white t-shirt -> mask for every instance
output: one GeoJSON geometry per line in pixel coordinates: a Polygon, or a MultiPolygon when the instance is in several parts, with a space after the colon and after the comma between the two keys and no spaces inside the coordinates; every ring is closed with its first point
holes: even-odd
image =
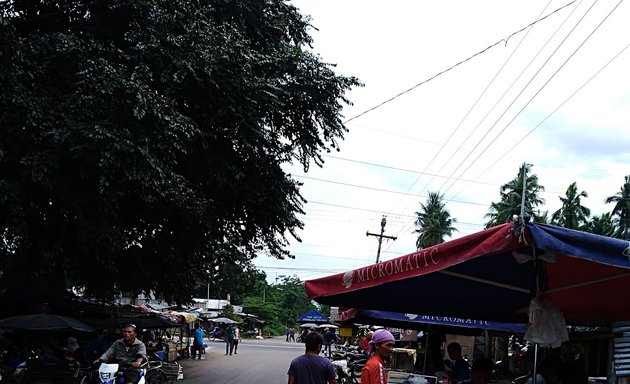
{"type": "Polygon", "coordinates": [[[240,332],[239,328],[236,327],[234,331],[235,335],[235,340],[240,340],[240,332]]]}

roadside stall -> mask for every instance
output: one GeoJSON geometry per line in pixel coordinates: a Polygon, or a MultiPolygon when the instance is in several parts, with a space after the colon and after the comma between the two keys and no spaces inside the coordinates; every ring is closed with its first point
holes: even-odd
{"type": "MultiPolygon", "coordinates": [[[[501,225],[394,259],[326,277],[307,281],[305,285],[309,296],[321,304],[408,313],[422,312],[427,315],[459,317],[513,323],[530,323],[525,337],[544,347],[561,345],[565,335],[560,332],[554,340],[542,340],[537,333],[552,317],[572,325],[595,326],[610,326],[614,323],[630,319],[630,302],[626,293],[630,290],[630,249],[629,242],[548,225],[519,221],[501,225]],[[446,296],[436,292],[450,292],[446,296]]],[[[616,382],[614,375],[621,376],[624,372],[613,372],[608,381],[616,382]]]]}

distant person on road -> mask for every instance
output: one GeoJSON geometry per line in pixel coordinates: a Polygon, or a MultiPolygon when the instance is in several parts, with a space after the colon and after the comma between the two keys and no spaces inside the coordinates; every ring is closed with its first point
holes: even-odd
{"type": "Polygon", "coordinates": [[[287,326],[289,325],[285,326],[285,330],[284,331],[286,338],[286,342],[289,342],[289,326],[287,326]]]}
{"type": "Polygon", "coordinates": [[[240,340],[240,331],[237,325],[234,329],[234,354],[237,354],[238,345],[240,340]]]}
{"type": "Polygon", "coordinates": [[[290,341],[294,342],[296,341],[295,336],[295,329],[293,327],[289,327],[289,331],[290,335],[289,334],[290,340],[290,341]]]}
{"type": "Polygon", "coordinates": [[[225,331],[226,352],[225,355],[232,355],[234,346],[234,341],[235,333],[234,329],[232,325],[228,325],[225,331]]]}
{"type": "Polygon", "coordinates": [[[385,360],[389,359],[392,355],[395,342],[394,336],[390,332],[385,329],[379,329],[373,333],[371,341],[369,343],[369,358],[362,371],[360,384],[387,384],[387,373],[385,367],[385,360]]]}
{"type": "Polygon", "coordinates": [[[288,384],[337,384],[335,369],[329,359],[319,356],[324,340],[320,334],[314,332],[306,335],[304,340],[305,344],[305,354],[297,357],[291,361],[288,373],[288,384]]]}
{"type": "Polygon", "coordinates": [[[201,359],[202,356],[201,356],[204,349],[203,344],[204,333],[203,329],[200,328],[199,324],[195,324],[195,330],[193,344],[193,353],[192,358],[194,359],[198,353],[198,359],[201,359]]]}
{"type": "Polygon", "coordinates": [[[324,337],[324,355],[328,357],[330,357],[332,354],[331,346],[334,339],[335,339],[335,335],[327,326],[324,330],[323,339],[324,337]]]}

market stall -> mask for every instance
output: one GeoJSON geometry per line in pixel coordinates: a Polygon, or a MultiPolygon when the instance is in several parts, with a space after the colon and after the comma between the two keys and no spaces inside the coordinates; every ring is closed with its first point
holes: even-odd
{"type": "Polygon", "coordinates": [[[541,304],[548,304],[570,325],[610,325],[614,322],[630,319],[630,301],[626,293],[630,290],[630,249],[629,242],[553,226],[519,221],[490,228],[480,232],[380,263],[306,282],[305,287],[309,296],[321,304],[408,313],[421,312],[426,315],[459,317],[502,322],[527,323],[530,311],[537,314],[534,321],[546,318],[546,311],[541,304]],[[445,295],[437,292],[450,292],[445,295]]]}

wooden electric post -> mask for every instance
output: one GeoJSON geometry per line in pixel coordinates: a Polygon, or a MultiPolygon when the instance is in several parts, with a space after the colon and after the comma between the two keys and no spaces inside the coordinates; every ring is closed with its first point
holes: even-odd
{"type": "Polygon", "coordinates": [[[378,237],[378,248],[376,260],[376,263],[379,263],[380,259],[380,254],[382,242],[383,238],[394,240],[398,239],[396,238],[398,237],[384,235],[384,230],[386,223],[386,216],[383,216],[381,222],[381,230],[380,234],[376,234],[368,232],[366,232],[366,236],[373,236],[378,237]]]}

